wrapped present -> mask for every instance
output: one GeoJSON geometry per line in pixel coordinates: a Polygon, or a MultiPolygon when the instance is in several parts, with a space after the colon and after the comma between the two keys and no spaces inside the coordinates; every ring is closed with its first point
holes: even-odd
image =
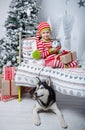
{"type": "Polygon", "coordinates": [[[7,80],[1,79],[1,95],[10,95],[10,85],[9,80],[7,80]]]}
{"type": "Polygon", "coordinates": [[[2,79],[1,82],[1,87],[2,85],[1,90],[2,95],[6,95],[11,96],[18,95],[18,87],[16,87],[14,80],[10,80],[12,81],[2,79]]]}
{"type": "Polygon", "coordinates": [[[18,93],[18,87],[15,86],[15,83],[13,79],[14,79],[15,71],[15,67],[4,67],[3,70],[3,78],[1,78],[1,92],[0,96],[1,94],[1,99],[2,101],[6,101],[11,100],[17,97],[18,93]]]}
{"type": "Polygon", "coordinates": [[[0,101],[1,99],[1,89],[2,85],[1,84],[2,74],[0,74],[0,101]]]}
{"type": "Polygon", "coordinates": [[[3,70],[3,76],[5,80],[13,80],[16,72],[16,67],[4,67],[3,70]]]}
{"type": "Polygon", "coordinates": [[[65,64],[67,64],[77,59],[77,57],[76,52],[71,52],[71,51],[67,53],[66,54],[64,53],[63,52],[61,56],[60,54],[60,61],[65,64]]]}
{"type": "Polygon", "coordinates": [[[17,97],[18,93],[18,87],[16,87],[14,80],[9,81],[11,80],[6,80],[2,78],[1,81],[1,92],[0,96],[1,94],[1,99],[2,101],[6,101],[11,100],[17,97]]]}
{"type": "Polygon", "coordinates": [[[1,87],[1,80],[3,76],[2,75],[1,73],[0,76],[0,89],[1,87]]]}
{"type": "Polygon", "coordinates": [[[15,86],[14,79],[16,68],[14,67],[4,67],[3,70],[3,76],[4,78],[2,80],[2,95],[11,95],[9,96],[17,95],[18,91],[17,93],[17,87],[15,86]]]}
{"type": "Polygon", "coordinates": [[[6,102],[17,98],[17,96],[1,96],[1,99],[0,100],[6,102]]]}

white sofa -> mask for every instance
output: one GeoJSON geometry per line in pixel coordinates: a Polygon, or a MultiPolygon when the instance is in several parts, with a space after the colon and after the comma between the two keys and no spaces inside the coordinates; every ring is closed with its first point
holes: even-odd
{"type": "MultiPolygon", "coordinates": [[[[58,68],[52,69],[54,68],[44,66],[42,60],[38,61],[32,59],[31,55],[32,51],[36,48],[34,48],[33,49],[35,40],[33,39],[30,40],[26,39],[22,43],[24,43],[25,44],[20,45],[23,55],[23,60],[17,68],[17,69],[15,77],[15,82],[17,86],[35,87],[36,85],[36,77],[39,76],[42,80],[48,78],[49,76],[51,80],[54,88],[57,91],[64,94],[69,95],[80,97],[85,97],[85,67],[85,63],[83,63],[83,67],[79,68],[74,68],[64,69],[58,68]],[[27,46],[24,46],[25,45],[27,46]]],[[[21,41],[19,42],[21,43],[21,41]]]]}

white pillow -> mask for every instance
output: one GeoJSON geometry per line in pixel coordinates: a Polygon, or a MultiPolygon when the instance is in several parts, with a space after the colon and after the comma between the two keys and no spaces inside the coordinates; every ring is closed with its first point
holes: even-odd
{"type": "Polygon", "coordinates": [[[34,38],[29,38],[31,39],[27,38],[29,39],[23,39],[22,42],[22,55],[25,60],[25,58],[28,59],[32,58],[32,53],[35,49],[36,51],[36,42],[34,38]]]}

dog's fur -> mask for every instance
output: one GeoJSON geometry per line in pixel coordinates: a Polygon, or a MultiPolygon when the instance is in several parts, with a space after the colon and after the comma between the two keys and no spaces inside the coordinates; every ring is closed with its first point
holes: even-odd
{"type": "Polygon", "coordinates": [[[38,126],[38,125],[42,124],[41,123],[39,115],[39,112],[42,110],[46,111],[50,109],[51,110],[56,114],[60,122],[62,128],[67,128],[67,125],[60,110],[58,108],[56,102],[56,98],[55,93],[53,89],[50,85],[50,80],[42,81],[38,78],[37,79],[38,81],[37,86],[35,90],[34,95],[37,101],[37,103],[34,109],[33,108],[34,123],[34,124],[38,126]]]}

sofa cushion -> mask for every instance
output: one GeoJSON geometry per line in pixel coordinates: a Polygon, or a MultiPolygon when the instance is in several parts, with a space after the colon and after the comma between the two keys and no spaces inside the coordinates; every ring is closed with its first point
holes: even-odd
{"type": "Polygon", "coordinates": [[[27,39],[23,39],[22,42],[22,55],[24,60],[27,59],[32,59],[32,53],[35,49],[36,51],[36,43],[35,38],[25,38],[27,39]]]}

